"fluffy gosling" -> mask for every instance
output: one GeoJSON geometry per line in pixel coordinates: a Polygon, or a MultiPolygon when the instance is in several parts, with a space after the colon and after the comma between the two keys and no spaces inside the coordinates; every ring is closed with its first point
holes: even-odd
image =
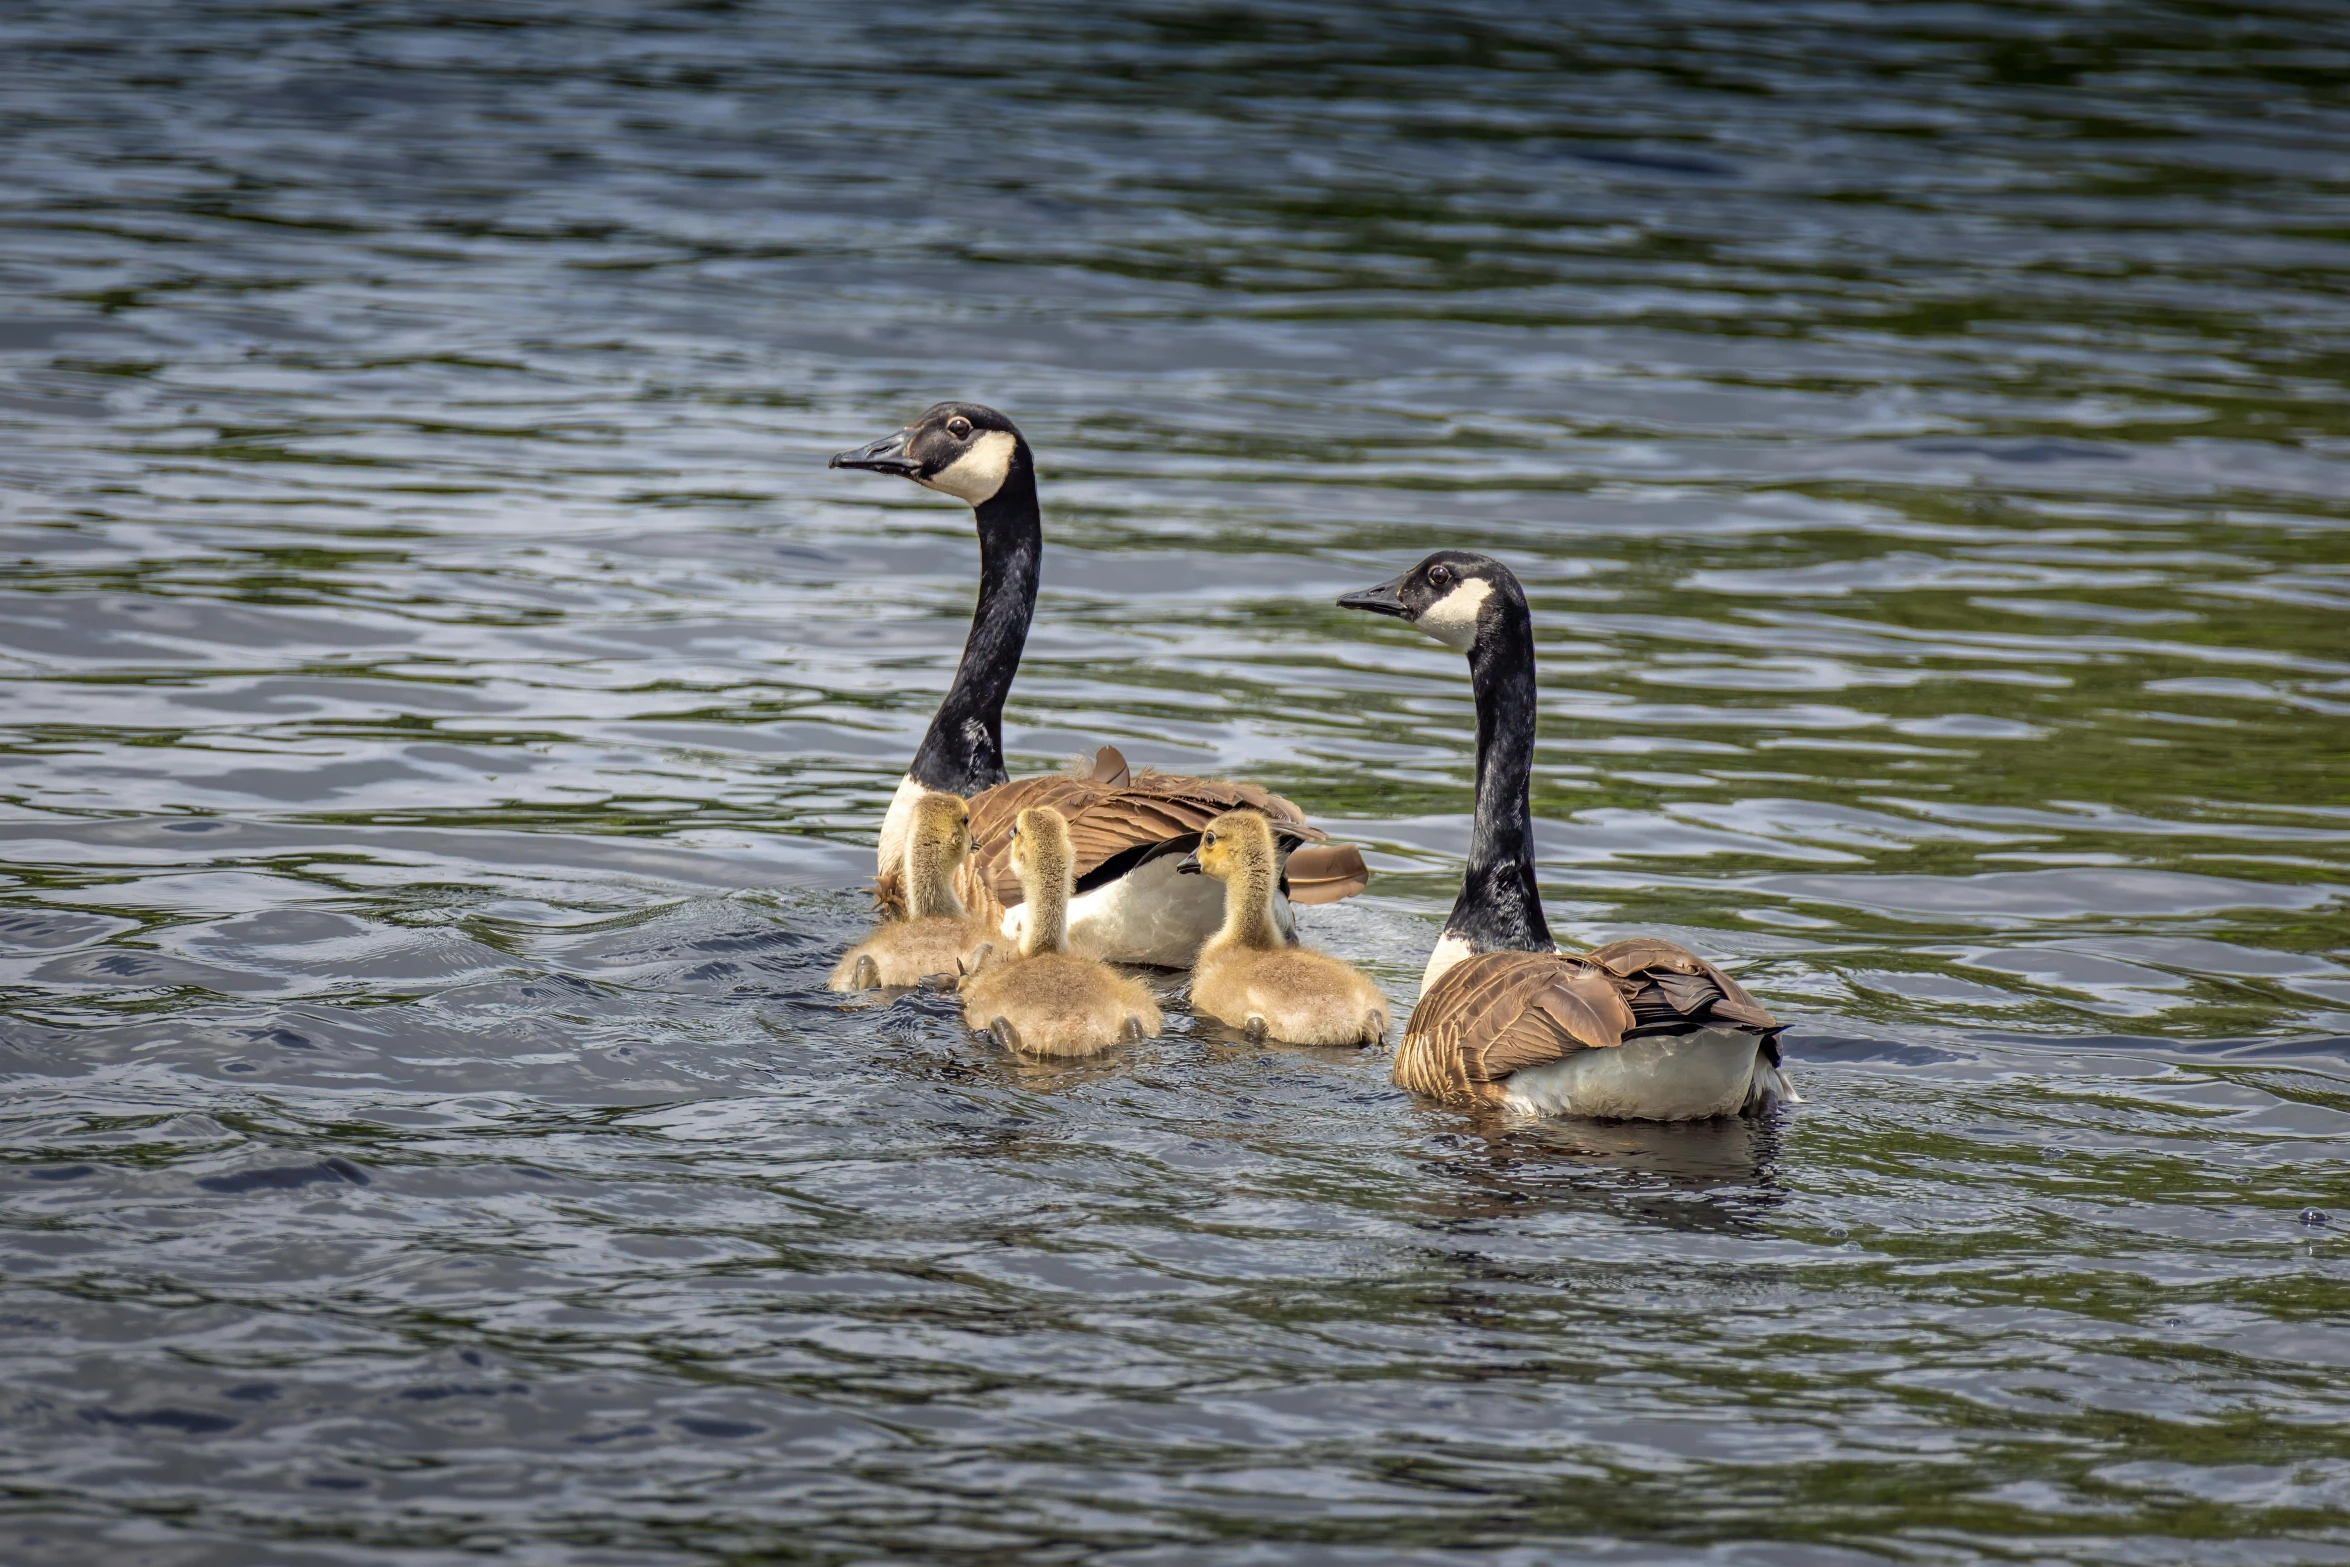
{"type": "Polygon", "coordinates": [[[1222,928],[1203,945],[1196,960],[1191,995],[1194,1010],[1241,1030],[1253,1041],[1272,1040],[1305,1045],[1377,1044],[1384,1040],[1390,1021],[1389,1003],[1367,976],[1329,955],[1285,943],[1272,914],[1279,873],[1276,846],[1267,819],[1253,811],[1231,811],[1209,822],[1197,850],[1180,864],[1179,870],[1207,875],[1224,884],[1226,913],[1222,928]]]}
{"type": "Polygon", "coordinates": [[[830,977],[829,989],[839,992],[912,985],[954,977],[985,959],[990,934],[982,923],[969,915],[955,888],[956,874],[972,850],[967,804],[953,794],[929,793],[915,802],[906,839],[904,872],[908,917],[886,923],[843,956],[830,977]]]}
{"type": "Polygon", "coordinates": [[[1066,819],[1050,806],[1020,810],[1012,831],[1011,859],[1028,911],[1017,955],[968,978],[963,985],[965,1020],[971,1028],[991,1032],[1004,1046],[1037,1056],[1073,1057],[1093,1054],[1124,1040],[1156,1037],[1162,1016],[1148,989],[1097,959],[1071,951],[1067,939],[1068,909],[1073,889],[1073,852],[1066,819]]]}

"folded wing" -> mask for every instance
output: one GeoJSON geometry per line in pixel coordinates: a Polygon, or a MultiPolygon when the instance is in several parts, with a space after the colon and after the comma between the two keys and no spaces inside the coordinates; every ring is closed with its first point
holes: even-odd
{"type": "Polygon", "coordinates": [[[1445,971],[1416,1004],[1392,1073],[1400,1086],[1441,1100],[1489,1098],[1511,1074],[1585,1050],[1615,1048],[1626,1039],[1726,1025],[1751,1030],[1774,1042],[1781,1025],[1733,980],[1712,965],[1668,941],[1641,938],[1609,944],[1586,954],[1507,952],[1472,955],[1445,971]]]}
{"type": "Polygon", "coordinates": [[[1623,982],[1625,997],[1637,1021],[1628,1038],[1724,1024],[1776,1036],[1783,1026],[1722,970],[1669,941],[1644,937],[1610,943],[1583,955],[1585,960],[1603,968],[1623,982]]]}
{"type": "Polygon", "coordinates": [[[1310,905],[1333,903],[1367,890],[1369,871],[1358,848],[1350,844],[1305,843],[1292,850],[1284,866],[1288,897],[1293,904],[1310,905]]]}
{"type": "Polygon", "coordinates": [[[1568,954],[1504,952],[1470,956],[1447,970],[1416,1004],[1394,1064],[1394,1077],[1400,1086],[1441,1099],[1476,1098],[1518,1071],[1585,1049],[1614,1047],[1637,1023],[1612,973],[1568,954]]]}
{"type": "MultiPolygon", "coordinates": [[[[1024,898],[1010,862],[1010,829],[1020,811],[1040,805],[1056,809],[1069,824],[1075,884],[1080,893],[1165,852],[1188,852],[1207,823],[1227,810],[1249,807],[1265,815],[1290,853],[1285,873],[1290,900],[1302,904],[1332,903],[1365,890],[1369,873],[1358,848],[1329,844],[1293,802],[1253,784],[1132,770],[1115,747],[1102,747],[1089,771],[1051,774],[1011,781],[984,791],[969,801],[973,852],[956,885],[972,913],[995,924],[1024,898]]],[[[877,876],[873,898],[884,911],[902,910],[904,894],[897,870],[877,876]]]]}
{"type": "Polygon", "coordinates": [[[1303,812],[1288,800],[1252,784],[1130,770],[1115,748],[1102,748],[1089,775],[1059,774],[1016,780],[985,791],[970,801],[975,865],[1000,906],[1016,906],[1023,896],[1011,867],[1009,828],[1021,810],[1050,805],[1068,821],[1074,857],[1073,872],[1081,889],[1093,872],[1123,854],[1198,832],[1217,815],[1242,806],[1260,811],[1286,836],[1314,842],[1325,835],[1306,823],[1303,812]]]}

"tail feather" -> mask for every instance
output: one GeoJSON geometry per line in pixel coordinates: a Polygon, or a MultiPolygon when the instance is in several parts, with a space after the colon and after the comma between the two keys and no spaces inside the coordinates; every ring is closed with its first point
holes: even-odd
{"type": "Polygon", "coordinates": [[[1776,1051],[1758,1054],[1748,1095],[1739,1113],[1750,1116],[1768,1114],[1782,1104],[1799,1104],[1807,1102],[1796,1090],[1791,1078],[1776,1058],[1776,1051]]]}
{"type": "Polygon", "coordinates": [[[877,917],[885,921],[901,919],[907,916],[906,892],[901,868],[895,866],[877,873],[871,889],[872,902],[877,917]]]}
{"type": "Polygon", "coordinates": [[[1087,775],[1094,782],[1113,788],[1124,788],[1130,783],[1131,775],[1127,761],[1116,747],[1105,745],[1097,751],[1087,775]]]}
{"type": "Polygon", "coordinates": [[[1290,852],[1284,870],[1291,904],[1310,905],[1333,903],[1366,891],[1370,873],[1358,847],[1344,844],[1303,844],[1290,852]]]}

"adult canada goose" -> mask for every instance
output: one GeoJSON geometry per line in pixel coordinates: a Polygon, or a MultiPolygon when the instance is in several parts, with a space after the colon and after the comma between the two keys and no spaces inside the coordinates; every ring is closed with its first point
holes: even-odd
{"type": "Polygon", "coordinates": [[[1009,782],[1002,758],[1001,715],[1033,615],[1041,560],[1041,521],[1032,454],[1020,431],[1000,413],[979,404],[947,402],[934,405],[906,428],[830,459],[830,466],[896,474],[973,506],[982,557],[978,603],[957,672],[884,818],[877,850],[876,898],[887,910],[903,910],[900,855],[913,801],[927,791],[968,797],[977,852],[962,885],[972,909],[1017,940],[1023,894],[1010,863],[1008,827],[1023,808],[1049,804],[1069,822],[1076,893],[1069,911],[1073,939],[1113,960],[1183,967],[1222,920],[1218,888],[1178,877],[1173,866],[1209,818],[1243,805],[1265,813],[1289,854],[1275,916],[1285,934],[1293,925],[1290,904],[1332,902],[1363,890],[1369,873],[1352,846],[1325,846],[1295,804],[1254,785],[1129,770],[1122,756],[1105,746],[1088,770],[1009,782]]]}
{"type": "Polygon", "coordinates": [[[975,1030],[989,1030],[1004,1046],[1027,1053],[1061,1057],[1091,1055],[1122,1041],[1157,1036],[1162,1015],[1146,986],[1114,971],[1099,959],[1069,950],[1066,921],[1072,890],[1072,846],[1065,819],[1049,806],[1021,809],[1011,830],[1011,858],[1031,911],[1015,957],[984,969],[963,983],[965,1022],[975,1030]]]}
{"type": "Polygon", "coordinates": [[[968,913],[956,888],[956,877],[971,852],[966,802],[951,794],[928,794],[914,804],[905,841],[904,884],[908,901],[903,918],[891,919],[843,956],[828,982],[834,992],[917,985],[935,976],[957,977],[984,962],[995,933],[968,913]]]}
{"type": "Polygon", "coordinates": [[[1529,789],[1536,735],[1535,652],[1524,591],[1509,569],[1482,554],[1448,550],[1434,553],[1400,577],[1339,599],[1338,605],[1401,618],[1469,658],[1477,719],[1476,811],[1463,887],[1436,944],[1392,1071],[1398,1084],[1440,1099],[1494,1102],[1523,1112],[1644,1120],[1682,1120],[1756,1111],[1794,1095],[1780,1069],[1777,1021],[1719,969],[1667,940],[1634,937],[1576,956],[1556,950],[1542,909],[1534,869],[1529,789]]]}
{"type": "Polygon", "coordinates": [[[1272,920],[1277,849],[1268,823],[1259,813],[1244,810],[1224,813],[1207,824],[1197,849],[1179,864],[1180,872],[1204,874],[1224,884],[1226,913],[1223,925],[1197,955],[1191,989],[1192,1009],[1243,1031],[1252,1039],[1307,1045],[1377,1044],[1384,1040],[1389,1022],[1389,1003],[1367,976],[1330,955],[1285,942],[1272,920]]]}

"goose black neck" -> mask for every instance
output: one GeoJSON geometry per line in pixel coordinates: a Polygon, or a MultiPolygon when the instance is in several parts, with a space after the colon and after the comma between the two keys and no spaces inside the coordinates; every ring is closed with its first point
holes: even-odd
{"type": "Polygon", "coordinates": [[[1477,717],[1477,768],[1475,814],[1467,871],[1445,933],[1466,939],[1471,951],[1551,951],[1554,945],[1543,913],[1536,879],[1530,807],[1530,783],[1536,736],[1535,657],[1528,609],[1513,594],[1481,631],[1469,654],[1477,717]]]}
{"type": "Polygon", "coordinates": [[[977,605],[956,675],[919,748],[909,775],[924,788],[969,796],[1006,781],[1001,734],[1001,712],[1021,658],[1038,591],[1041,551],[1041,521],[1033,472],[1023,450],[995,496],[975,508],[981,556],[981,577],[977,605]]]}

